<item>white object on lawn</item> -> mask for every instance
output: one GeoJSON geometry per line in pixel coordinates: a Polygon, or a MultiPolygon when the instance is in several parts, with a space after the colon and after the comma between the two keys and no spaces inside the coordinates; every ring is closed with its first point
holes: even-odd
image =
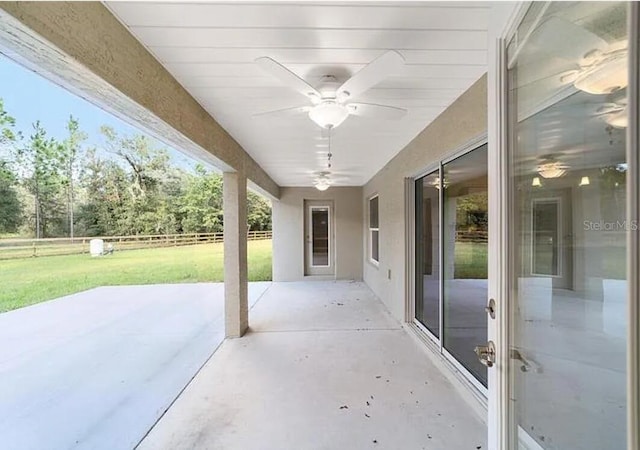
{"type": "Polygon", "coordinates": [[[90,253],[92,257],[95,257],[102,256],[104,251],[104,241],[101,239],[93,239],[91,240],[90,241],[90,253]]]}

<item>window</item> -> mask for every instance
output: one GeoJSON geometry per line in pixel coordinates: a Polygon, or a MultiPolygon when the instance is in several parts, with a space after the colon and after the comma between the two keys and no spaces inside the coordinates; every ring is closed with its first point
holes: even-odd
{"type": "Polygon", "coordinates": [[[369,259],[377,265],[379,261],[379,220],[378,197],[377,195],[369,199],[369,259]]]}

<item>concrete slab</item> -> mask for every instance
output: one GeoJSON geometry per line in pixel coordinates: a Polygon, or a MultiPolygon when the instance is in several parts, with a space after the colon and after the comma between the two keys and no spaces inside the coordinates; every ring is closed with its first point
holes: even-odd
{"type": "Polygon", "coordinates": [[[302,330],[306,331],[370,329],[400,329],[399,323],[388,314],[373,292],[362,282],[307,281],[299,282],[275,283],[276,289],[273,294],[268,296],[264,302],[258,302],[250,313],[250,326],[252,331],[291,331],[302,330]]]}
{"type": "Polygon", "coordinates": [[[363,283],[335,282],[302,282],[298,283],[274,283],[252,310],[250,316],[251,332],[242,339],[225,341],[141,444],[139,449],[297,449],[486,449],[486,428],[450,384],[363,283]]]}
{"type": "MultiPolygon", "coordinates": [[[[99,288],[2,314],[0,320],[0,447],[14,450],[29,449],[129,449],[135,446],[224,339],[224,287],[222,283],[110,287],[99,288]]],[[[249,296],[251,305],[267,290],[271,283],[249,283],[249,296]]]]}

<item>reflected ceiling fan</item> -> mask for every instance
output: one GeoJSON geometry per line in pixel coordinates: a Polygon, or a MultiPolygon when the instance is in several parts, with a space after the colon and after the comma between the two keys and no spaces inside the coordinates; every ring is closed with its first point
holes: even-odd
{"type": "MultiPolygon", "coordinates": [[[[569,20],[554,16],[549,18],[540,24],[525,41],[528,49],[538,55],[545,54],[545,60],[530,60],[531,66],[521,76],[526,77],[527,73],[532,74],[539,72],[521,86],[530,86],[538,84],[540,89],[554,90],[571,83],[576,89],[595,95],[608,94],[621,90],[627,86],[628,48],[628,40],[621,40],[611,43],[589,30],[569,20]],[[547,68],[553,65],[562,65],[562,61],[567,65],[558,71],[547,68]]],[[[515,52],[516,55],[527,51],[523,42],[515,52]]]]}
{"type": "Polygon", "coordinates": [[[595,115],[601,118],[609,125],[615,128],[626,128],[628,125],[627,102],[627,98],[623,98],[613,103],[607,103],[603,105],[596,111],[595,115]]]}
{"type": "Polygon", "coordinates": [[[324,129],[331,129],[337,127],[350,115],[388,119],[400,119],[407,113],[406,109],[385,105],[357,102],[351,101],[386,78],[399,72],[404,64],[404,59],[398,52],[390,50],[368,64],[345,82],[340,84],[334,75],[323,75],[321,82],[315,87],[270,57],[259,57],[254,61],[264,70],[280,80],[286,85],[307,97],[311,104],[261,113],[254,115],[259,116],[291,113],[296,114],[307,113],[312,121],[324,129]]]}
{"type": "Polygon", "coordinates": [[[565,83],[572,83],[578,89],[588,93],[597,95],[613,93],[628,86],[628,77],[627,73],[628,61],[628,42],[624,40],[615,43],[609,44],[604,50],[594,49],[585,54],[579,64],[579,69],[566,72],[561,77],[561,81],[565,83]]]}

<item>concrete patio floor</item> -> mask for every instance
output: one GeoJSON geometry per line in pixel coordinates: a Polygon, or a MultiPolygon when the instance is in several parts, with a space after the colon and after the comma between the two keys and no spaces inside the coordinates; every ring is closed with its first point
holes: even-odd
{"type": "MultiPolygon", "coordinates": [[[[108,287],[98,288],[9,312],[0,315],[0,448],[13,450],[32,449],[131,449],[139,442],[224,339],[223,323],[224,287],[222,283],[108,287]]],[[[268,287],[270,283],[249,283],[249,298],[252,305],[268,287]]]]}
{"type": "Polygon", "coordinates": [[[250,312],[251,331],[244,338],[225,341],[140,445],[139,449],[296,449],[426,449],[451,450],[486,449],[486,427],[417,344],[391,316],[363,282],[297,282],[293,283],[274,283],[250,312]]]}

